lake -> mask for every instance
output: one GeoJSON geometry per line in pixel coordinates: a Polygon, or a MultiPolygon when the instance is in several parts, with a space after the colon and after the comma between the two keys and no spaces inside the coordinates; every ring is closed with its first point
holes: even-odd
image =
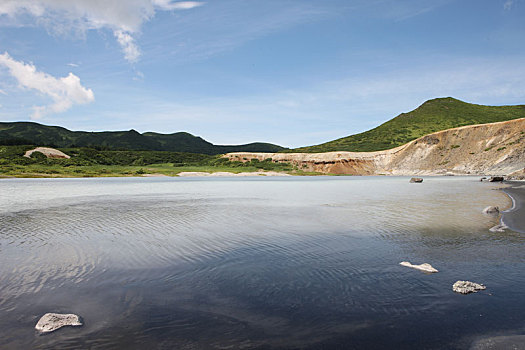
{"type": "Polygon", "coordinates": [[[488,229],[499,223],[499,218],[481,214],[484,207],[492,205],[508,208],[512,203],[496,184],[481,183],[477,177],[426,177],[422,184],[409,183],[406,177],[258,177],[250,178],[96,178],[74,179],[5,179],[0,181],[0,349],[44,348],[63,349],[95,348],[160,349],[393,349],[466,349],[479,338],[501,335],[521,334],[525,328],[525,272],[524,235],[516,232],[492,233],[488,229]],[[45,312],[76,313],[84,318],[84,327],[67,327],[46,335],[38,335],[33,327],[45,312]],[[487,290],[464,296],[452,291],[452,284],[459,279],[486,284],[487,290]],[[398,265],[402,261],[431,264],[441,272],[430,274],[398,265]]]}

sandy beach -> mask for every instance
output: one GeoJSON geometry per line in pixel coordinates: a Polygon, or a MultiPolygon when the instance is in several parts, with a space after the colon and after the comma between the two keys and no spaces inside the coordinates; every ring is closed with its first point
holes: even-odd
{"type": "Polygon", "coordinates": [[[507,211],[503,212],[502,218],[502,222],[506,225],[511,229],[518,232],[525,233],[525,216],[523,212],[524,208],[523,204],[525,200],[525,181],[513,181],[508,183],[512,185],[502,190],[511,197],[513,201],[513,207],[507,211]]]}
{"type": "Polygon", "coordinates": [[[225,172],[215,172],[211,173],[205,172],[181,172],[176,176],[183,177],[229,177],[234,176],[238,177],[257,176],[292,176],[289,174],[281,172],[269,171],[259,171],[257,172],[243,172],[239,173],[225,172]]]}

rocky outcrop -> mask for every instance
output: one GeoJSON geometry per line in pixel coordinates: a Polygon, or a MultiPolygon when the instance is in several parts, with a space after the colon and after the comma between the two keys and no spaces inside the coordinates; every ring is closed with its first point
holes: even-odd
{"type": "Polygon", "coordinates": [[[525,162],[525,118],[496,123],[467,126],[446,130],[427,135],[399,147],[384,151],[370,152],[338,152],[316,153],[230,153],[223,156],[231,160],[244,162],[253,159],[264,160],[269,158],[276,162],[284,162],[293,164],[300,170],[324,173],[358,175],[430,175],[497,174],[501,175],[515,172],[522,169],[525,162]]]}
{"type": "Polygon", "coordinates": [[[47,313],[40,318],[35,327],[36,330],[42,333],[47,333],[52,332],[61,328],[65,326],[82,326],[83,324],[79,316],[74,314],[63,314],[51,313],[47,313]]]}
{"type": "Polygon", "coordinates": [[[37,148],[25,152],[24,157],[31,158],[32,153],[37,152],[39,152],[43,154],[48,158],[59,158],[68,159],[71,157],[70,156],[58,150],[52,148],[42,147],[37,147],[37,148]]]}
{"type": "Polygon", "coordinates": [[[412,183],[422,183],[423,181],[423,179],[421,178],[413,178],[415,177],[411,178],[409,182],[412,183]]]}
{"type": "Polygon", "coordinates": [[[487,288],[483,285],[468,281],[458,281],[454,283],[452,288],[454,292],[460,293],[462,294],[475,293],[480,290],[484,290],[487,288]]]}
{"type": "Polygon", "coordinates": [[[500,182],[504,181],[504,177],[500,176],[494,176],[490,177],[488,181],[491,182],[500,182]]]}
{"type": "Polygon", "coordinates": [[[424,263],[419,265],[414,265],[409,262],[404,261],[399,264],[406,267],[408,267],[413,268],[419,270],[430,273],[436,273],[439,271],[433,267],[429,264],[428,263],[424,263]]]}

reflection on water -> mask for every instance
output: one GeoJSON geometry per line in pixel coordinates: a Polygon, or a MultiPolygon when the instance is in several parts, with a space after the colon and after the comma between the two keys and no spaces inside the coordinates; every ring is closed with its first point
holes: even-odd
{"type": "Polygon", "coordinates": [[[479,335],[512,332],[523,326],[525,304],[520,291],[525,288],[523,234],[512,232],[494,234],[488,231],[499,219],[480,214],[487,205],[509,206],[511,201],[492,184],[480,183],[474,178],[427,178],[423,184],[409,184],[407,178],[340,177],[336,178],[263,178],[185,179],[169,178],[2,180],[0,188],[0,348],[169,348],[186,349],[245,348],[466,348],[479,335]],[[46,336],[35,335],[33,326],[44,312],[72,312],[82,315],[86,323],[83,328],[67,328],[46,336]],[[488,285],[488,291],[467,296],[453,294],[450,287],[457,279],[468,279],[488,285]],[[402,260],[431,263],[441,273],[429,275],[397,265],[402,260]]]}

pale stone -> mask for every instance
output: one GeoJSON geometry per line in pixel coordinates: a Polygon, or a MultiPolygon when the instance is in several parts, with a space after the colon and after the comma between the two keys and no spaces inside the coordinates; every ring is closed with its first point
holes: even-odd
{"type": "Polygon", "coordinates": [[[484,285],[475,283],[468,281],[458,281],[453,284],[452,288],[454,292],[465,294],[476,292],[479,290],[485,290],[486,288],[484,285]]]}
{"type": "Polygon", "coordinates": [[[499,224],[489,229],[489,231],[494,232],[505,232],[505,230],[509,227],[504,224],[499,224]]]}
{"type": "Polygon", "coordinates": [[[35,327],[35,329],[42,333],[47,333],[52,332],[62,327],[67,326],[82,326],[83,324],[78,315],[72,314],[63,314],[51,313],[47,313],[41,317],[35,327]]]}
{"type": "Polygon", "coordinates": [[[483,213],[486,214],[498,214],[499,212],[499,207],[495,206],[489,206],[484,209],[483,208],[483,213]]]}
{"type": "Polygon", "coordinates": [[[400,265],[416,269],[426,272],[433,273],[435,273],[439,271],[433,267],[429,264],[428,263],[424,263],[419,265],[414,265],[409,262],[404,261],[400,263],[400,265]]]}

